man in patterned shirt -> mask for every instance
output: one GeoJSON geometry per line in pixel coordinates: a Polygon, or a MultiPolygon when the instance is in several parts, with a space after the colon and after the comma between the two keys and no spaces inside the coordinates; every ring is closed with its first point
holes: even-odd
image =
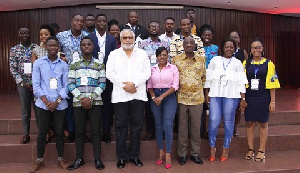
{"type": "Polygon", "coordinates": [[[69,71],[68,82],[68,89],[74,95],[73,102],[74,109],[75,129],[75,133],[76,159],[74,163],[69,166],[69,170],[73,170],[78,168],[84,164],[83,157],[84,146],[85,142],[86,124],[87,119],[91,120],[90,121],[95,162],[96,169],[105,169],[104,164],[100,161],[101,145],[100,139],[101,135],[101,105],[103,105],[101,94],[104,91],[106,78],[105,77],[105,65],[97,59],[92,55],[93,49],[93,43],[89,37],[84,37],[80,43],[80,48],[83,55],[79,61],[71,64],[69,71]]]}
{"type": "Polygon", "coordinates": [[[179,89],[177,93],[177,97],[179,105],[179,117],[178,146],[178,153],[180,166],[186,163],[187,156],[188,136],[188,132],[190,132],[191,140],[191,149],[190,156],[191,160],[198,164],[203,164],[203,161],[199,158],[200,150],[200,131],[201,117],[203,106],[204,99],[203,88],[206,78],[205,58],[196,52],[194,53],[193,51],[195,47],[195,40],[191,37],[186,37],[183,42],[183,46],[185,53],[179,55],[174,58],[173,62],[177,67],[179,71],[180,75],[180,85],[179,89]]]}
{"type": "MultiPolygon", "coordinates": [[[[79,14],[75,14],[72,18],[71,23],[71,29],[67,31],[65,31],[58,33],[56,37],[58,38],[61,47],[61,51],[65,54],[66,59],[61,58],[68,63],[70,65],[74,61],[79,61],[81,53],[80,46],[80,42],[83,37],[88,35],[83,29],[84,18],[83,16],[79,14]]],[[[74,125],[73,104],[72,99],[73,101],[73,95],[69,93],[68,96],[69,94],[70,99],[66,100],[68,101],[68,107],[66,117],[66,119],[68,127],[68,131],[69,135],[67,139],[68,142],[73,142],[74,140],[74,125]]]]}
{"type": "Polygon", "coordinates": [[[170,44],[170,56],[172,57],[176,57],[174,56],[184,53],[183,42],[185,38],[186,37],[192,37],[195,41],[196,46],[194,50],[195,51],[199,52],[203,56],[205,57],[205,51],[203,47],[203,43],[201,40],[201,38],[193,34],[191,34],[191,24],[190,19],[186,18],[184,18],[180,20],[180,25],[181,31],[179,35],[174,37],[170,44]],[[204,51],[204,55],[203,53],[204,51]]]}
{"type": "MultiPolygon", "coordinates": [[[[138,43],[138,47],[146,51],[149,59],[150,61],[151,66],[153,66],[157,64],[157,60],[155,52],[160,47],[165,47],[169,50],[169,42],[160,39],[159,36],[160,30],[160,26],[158,22],[156,21],[151,21],[148,25],[148,30],[150,37],[138,43]]],[[[147,132],[143,140],[148,140],[152,139],[155,135],[155,128],[153,115],[150,106],[151,95],[147,92],[148,100],[145,105],[145,106],[146,128],[147,132]]]]}
{"type": "Polygon", "coordinates": [[[31,33],[30,29],[26,27],[19,28],[18,36],[21,42],[17,45],[11,48],[10,53],[10,71],[16,82],[21,104],[22,114],[23,129],[24,135],[19,143],[24,144],[30,141],[30,129],[31,109],[31,103],[33,102],[32,83],[32,77],[31,73],[32,67],[32,55],[33,49],[38,45],[31,43],[30,38],[30,33],[31,33]]]}

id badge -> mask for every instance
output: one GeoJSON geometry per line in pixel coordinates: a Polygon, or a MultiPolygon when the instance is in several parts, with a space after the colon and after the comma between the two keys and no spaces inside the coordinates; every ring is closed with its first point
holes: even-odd
{"type": "Polygon", "coordinates": [[[152,55],[150,59],[150,63],[152,64],[156,64],[157,63],[157,59],[155,55],[152,55]]]}
{"type": "Polygon", "coordinates": [[[86,86],[88,83],[88,77],[87,76],[83,76],[81,77],[81,81],[80,85],[82,85],[86,86]]]}
{"type": "Polygon", "coordinates": [[[228,81],[226,78],[226,75],[220,75],[220,83],[222,86],[226,86],[228,81]]]}
{"type": "Polygon", "coordinates": [[[50,89],[57,89],[58,87],[58,83],[56,78],[51,78],[50,81],[50,89]]]}
{"type": "Polygon", "coordinates": [[[258,90],[259,88],[259,79],[251,79],[251,90],[258,90]]]}
{"type": "Polygon", "coordinates": [[[80,60],[79,55],[79,53],[78,52],[74,52],[73,55],[73,62],[78,62],[80,60]]]}
{"type": "Polygon", "coordinates": [[[98,59],[102,64],[104,61],[104,53],[102,52],[98,52],[98,59]]]}
{"type": "Polygon", "coordinates": [[[24,63],[24,73],[27,74],[31,74],[32,72],[32,63],[24,63]]]}

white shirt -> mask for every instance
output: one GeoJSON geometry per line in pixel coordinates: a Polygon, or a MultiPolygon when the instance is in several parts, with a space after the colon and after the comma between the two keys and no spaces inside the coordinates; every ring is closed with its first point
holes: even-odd
{"type": "Polygon", "coordinates": [[[244,71],[244,68],[242,64],[239,60],[234,57],[230,59],[225,58],[220,56],[215,56],[211,61],[206,72],[206,82],[204,88],[210,88],[209,94],[209,97],[216,97],[237,98],[241,98],[240,93],[246,93],[245,85],[249,82],[248,81],[246,75],[244,71]],[[224,78],[227,83],[226,85],[222,85],[220,80],[222,75],[225,75],[224,78]]]}
{"type": "Polygon", "coordinates": [[[160,39],[170,43],[175,36],[177,36],[177,34],[175,34],[174,31],[172,37],[168,37],[166,34],[166,33],[160,35],[159,38],[160,39]]]}
{"type": "Polygon", "coordinates": [[[106,31],[103,35],[102,37],[97,31],[96,34],[96,35],[98,39],[98,44],[100,49],[100,53],[101,51],[105,57],[105,50],[106,36],[106,31]]]}
{"type": "Polygon", "coordinates": [[[112,103],[125,102],[130,101],[135,99],[138,100],[147,101],[146,86],[146,81],[150,78],[151,74],[150,62],[148,57],[146,51],[139,48],[134,47],[133,51],[130,57],[128,57],[122,47],[115,50],[110,53],[108,59],[106,69],[106,76],[113,84],[112,99],[112,103]],[[132,94],[128,93],[122,88],[126,85],[121,82],[134,82],[137,92],[132,94]]]}

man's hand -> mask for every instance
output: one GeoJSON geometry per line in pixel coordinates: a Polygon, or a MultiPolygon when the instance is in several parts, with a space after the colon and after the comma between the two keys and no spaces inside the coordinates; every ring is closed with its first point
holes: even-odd
{"type": "Polygon", "coordinates": [[[136,88],[132,82],[124,82],[122,83],[126,85],[122,88],[125,90],[125,91],[132,94],[136,92],[137,91],[136,88]]]}
{"type": "Polygon", "coordinates": [[[80,99],[81,104],[84,109],[90,109],[92,107],[90,98],[86,97],[80,99]]]}

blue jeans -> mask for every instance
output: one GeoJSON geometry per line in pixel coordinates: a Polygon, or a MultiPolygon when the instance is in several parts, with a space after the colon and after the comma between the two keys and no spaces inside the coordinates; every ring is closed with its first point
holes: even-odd
{"type": "MultiPolygon", "coordinates": [[[[157,143],[158,147],[159,150],[163,149],[163,133],[165,133],[166,147],[166,153],[171,153],[171,149],[173,138],[173,130],[172,125],[173,127],[173,122],[177,108],[177,102],[175,93],[172,93],[172,94],[163,99],[160,105],[158,106],[155,104],[153,100],[150,101],[151,107],[155,122],[156,136],[157,143]]],[[[169,89],[170,88],[165,88],[161,89],[153,89],[156,97],[158,97],[169,89]]]]}
{"type": "Polygon", "coordinates": [[[223,118],[223,120],[225,131],[224,145],[222,146],[225,148],[229,148],[229,147],[233,133],[235,120],[235,116],[236,110],[240,100],[239,98],[235,98],[215,97],[211,97],[210,100],[210,105],[209,109],[210,111],[209,120],[209,124],[208,133],[209,137],[210,147],[215,147],[216,138],[218,129],[219,126],[222,118],[223,118]]]}

